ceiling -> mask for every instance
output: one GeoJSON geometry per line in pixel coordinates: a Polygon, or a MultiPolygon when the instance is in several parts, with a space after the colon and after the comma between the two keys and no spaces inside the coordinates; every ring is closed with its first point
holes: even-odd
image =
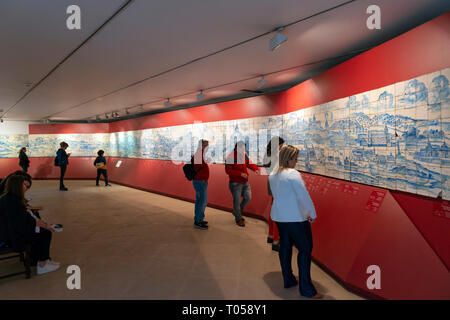
{"type": "Polygon", "coordinates": [[[0,111],[0,116],[6,120],[40,121],[46,119],[61,121],[94,120],[96,116],[118,112],[121,118],[126,117],[125,108],[132,114],[147,114],[284,90],[309,78],[355,55],[394,37],[448,11],[450,2],[446,0],[357,0],[353,1],[333,0],[238,0],[216,1],[194,0],[187,1],[163,0],[1,0],[0,5],[0,111]],[[74,3],[81,8],[81,30],[68,30],[66,26],[66,8],[74,3]],[[366,26],[366,8],[374,3],[381,8],[381,30],[369,30],[366,26]],[[283,32],[289,40],[275,51],[269,51],[269,41],[278,26],[286,26],[283,32]],[[266,85],[260,89],[256,87],[261,75],[265,75],[266,85]],[[205,98],[198,103],[195,96],[204,89],[205,98]],[[168,107],[163,104],[168,97],[172,104],[168,107]]]}

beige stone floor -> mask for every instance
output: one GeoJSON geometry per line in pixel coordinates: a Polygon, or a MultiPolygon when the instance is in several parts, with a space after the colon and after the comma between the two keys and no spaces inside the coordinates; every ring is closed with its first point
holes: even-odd
{"type": "MultiPolygon", "coordinates": [[[[54,234],[50,256],[61,263],[61,268],[55,272],[26,279],[22,275],[0,280],[0,299],[302,299],[297,288],[283,289],[278,256],[266,242],[268,226],[264,221],[248,218],[246,228],[236,227],[231,213],[210,208],[206,208],[206,218],[211,226],[209,230],[193,229],[193,216],[194,204],[117,185],[110,188],[96,187],[92,181],[67,181],[68,192],[59,192],[57,181],[35,181],[27,196],[33,205],[42,205],[46,208],[40,213],[45,221],[64,224],[64,232],[54,234]],[[67,275],[66,270],[69,265],[78,265],[81,269],[81,290],[69,290],[66,286],[67,275]]],[[[316,288],[324,294],[326,299],[362,299],[342,287],[314,263],[311,272],[316,288]]],[[[19,261],[0,262],[0,274],[20,268],[19,261]]],[[[293,258],[293,266],[296,274],[297,266],[293,258]]]]}

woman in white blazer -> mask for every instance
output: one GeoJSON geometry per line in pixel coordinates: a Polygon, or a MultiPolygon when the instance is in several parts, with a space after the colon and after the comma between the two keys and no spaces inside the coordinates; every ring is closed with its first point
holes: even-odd
{"type": "Polygon", "coordinates": [[[299,288],[301,296],[317,299],[323,298],[323,295],[317,292],[311,280],[310,274],[311,260],[311,254],[313,246],[311,228],[310,223],[316,219],[316,215],[315,208],[299,172],[294,169],[297,161],[299,150],[291,145],[287,145],[282,148],[279,155],[279,168],[269,176],[269,186],[274,199],[271,211],[271,219],[276,222],[280,236],[280,245],[279,256],[284,282],[284,287],[287,288],[297,285],[297,281],[292,271],[291,261],[292,259],[292,246],[295,245],[299,252],[297,257],[297,261],[299,270],[299,288]]]}

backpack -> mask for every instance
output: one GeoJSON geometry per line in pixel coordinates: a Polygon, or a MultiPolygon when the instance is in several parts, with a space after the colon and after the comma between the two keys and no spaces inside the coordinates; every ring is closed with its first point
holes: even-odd
{"type": "Polygon", "coordinates": [[[187,163],[183,166],[183,170],[185,175],[187,179],[187,180],[192,181],[194,178],[196,174],[196,172],[192,163],[187,163]]]}
{"type": "Polygon", "coordinates": [[[54,166],[59,166],[59,162],[58,157],[57,155],[54,159],[54,166]]]}

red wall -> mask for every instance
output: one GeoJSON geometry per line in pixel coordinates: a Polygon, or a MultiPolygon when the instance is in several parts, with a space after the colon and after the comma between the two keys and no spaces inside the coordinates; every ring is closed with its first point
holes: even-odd
{"type": "MultiPolygon", "coordinates": [[[[450,299],[449,212],[446,202],[315,175],[302,173],[318,213],[318,220],[313,224],[314,246],[313,255],[317,262],[338,278],[344,285],[369,297],[393,299],[450,299]],[[380,265],[382,289],[378,290],[367,290],[367,265],[380,265]]],[[[185,124],[197,121],[218,121],[285,113],[377,88],[450,66],[450,39],[447,34],[450,27],[450,12],[336,67],[283,93],[234,101],[110,123],[107,130],[104,125],[84,124],[76,125],[30,126],[30,133],[115,132],[185,124]]],[[[185,179],[180,166],[168,161],[110,158],[109,173],[111,181],[192,201],[194,197],[193,187],[185,179]],[[122,166],[116,169],[115,162],[122,160],[122,166]]],[[[209,205],[231,210],[231,198],[223,165],[212,165],[208,195],[209,205]]],[[[250,176],[253,198],[245,212],[267,218],[270,209],[266,189],[266,176],[250,176]]],[[[71,178],[87,178],[95,175],[92,169],[92,158],[72,158],[67,174],[71,178]]],[[[52,159],[32,158],[31,173],[37,177],[56,177],[56,168],[52,166],[52,159]]],[[[0,175],[8,168],[17,167],[17,159],[1,159],[0,175]]]]}
{"type": "MultiPolygon", "coordinates": [[[[110,180],[145,190],[159,193],[191,201],[195,200],[195,193],[191,182],[186,179],[182,169],[182,165],[175,165],[170,161],[133,159],[112,157],[108,159],[108,169],[110,180]],[[121,165],[118,169],[115,166],[118,160],[122,161],[121,165]]],[[[228,188],[228,178],[222,164],[212,164],[210,167],[210,175],[211,179],[208,186],[208,205],[228,210],[232,210],[232,199],[231,194],[228,188]]],[[[249,180],[251,185],[253,197],[256,201],[251,201],[246,208],[247,213],[260,216],[265,213],[264,218],[268,218],[268,214],[269,198],[267,192],[267,176],[257,175],[251,172],[249,180]]]]}
{"type": "Polygon", "coordinates": [[[200,121],[206,122],[232,120],[281,114],[285,113],[285,93],[277,93],[269,95],[260,96],[210,105],[164,113],[154,115],[135,119],[125,120],[110,123],[110,132],[114,132],[136,130],[172,126],[188,124],[200,121]]]}
{"type": "MultiPolygon", "coordinates": [[[[94,157],[71,157],[69,160],[69,166],[65,175],[66,178],[71,179],[84,179],[95,178],[96,174],[96,170],[93,166],[94,157]]],[[[53,163],[54,159],[47,157],[32,157],[30,160],[30,166],[28,172],[34,179],[59,179],[59,167],[55,167],[53,163]]],[[[21,170],[18,163],[20,161],[16,158],[7,158],[5,159],[0,159],[0,177],[3,177],[17,170],[21,170]]]]}
{"type": "Polygon", "coordinates": [[[95,133],[109,133],[109,123],[94,123],[90,124],[78,123],[68,123],[64,124],[29,124],[29,134],[72,134],[95,133]]]}

